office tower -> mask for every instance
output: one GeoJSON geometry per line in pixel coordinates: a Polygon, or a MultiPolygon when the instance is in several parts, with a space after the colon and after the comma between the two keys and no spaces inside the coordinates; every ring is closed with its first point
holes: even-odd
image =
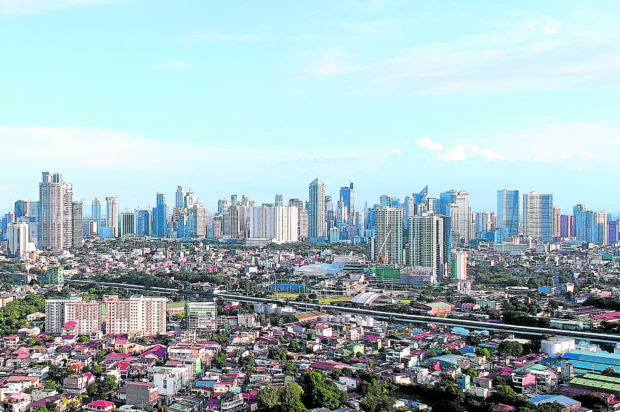
{"type": "Polygon", "coordinates": [[[185,207],[185,198],[186,192],[184,187],[182,186],[178,186],[176,191],[175,202],[175,207],[185,207]]]}
{"type": "Polygon", "coordinates": [[[72,204],[72,228],[73,232],[72,239],[72,247],[75,248],[81,247],[83,242],[83,205],[81,201],[73,201],[72,204]]]}
{"type": "Polygon", "coordinates": [[[205,238],[207,235],[207,210],[205,206],[199,203],[195,203],[189,210],[189,225],[188,232],[190,237],[195,238],[205,238]]]}
{"type": "Polygon", "coordinates": [[[58,251],[71,246],[72,236],[72,219],[71,215],[72,205],[72,188],[70,183],[63,183],[62,174],[56,173],[42,172],[42,181],[39,185],[39,215],[38,236],[39,248],[58,251]]]}
{"type": "Polygon", "coordinates": [[[553,237],[556,238],[560,238],[561,236],[561,209],[559,208],[554,208],[553,211],[553,237]]]}
{"type": "Polygon", "coordinates": [[[230,204],[231,206],[235,206],[238,205],[237,199],[237,195],[235,194],[233,195],[231,195],[230,204]]]}
{"type": "Polygon", "coordinates": [[[15,218],[18,219],[24,217],[30,217],[31,203],[30,201],[26,200],[19,200],[15,202],[15,218]]]}
{"type": "Polygon", "coordinates": [[[190,191],[185,194],[183,202],[184,202],[184,207],[187,209],[191,209],[194,205],[199,203],[197,195],[190,191]]]}
{"type": "Polygon", "coordinates": [[[460,281],[467,281],[467,257],[468,255],[466,251],[456,251],[452,260],[452,279],[460,281]]]}
{"type": "Polygon", "coordinates": [[[103,226],[101,218],[101,204],[99,199],[95,197],[91,202],[91,217],[92,219],[97,221],[98,225],[96,226],[101,227],[103,226]]]}
{"type": "Polygon", "coordinates": [[[247,209],[243,206],[234,205],[229,207],[228,213],[223,216],[229,216],[229,220],[225,218],[225,224],[228,223],[230,224],[225,226],[225,235],[229,234],[230,238],[235,239],[241,239],[246,237],[246,215],[247,209]]]}
{"type": "Polygon", "coordinates": [[[274,205],[277,206],[284,206],[283,199],[283,194],[276,194],[275,197],[275,201],[274,205]]]}
{"type": "Polygon", "coordinates": [[[503,189],[497,191],[497,213],[498,227],[501,231],[501,240],[519,236],[519,190],[513,190],[503,189]]]}
{"type": "Polygon", "coordinates": [[[594,217],[593,212],[588,210],[586,206],[582,204],[577,204],[573,209],[573,222],[574,226],[573,233],[577,240],[581,242],[592,242],[593,236],[592,230],[594,226],[594,217]]]}
{"type": "Polygon", "coordinates": [[[409,219],[409,251],[407,263],[412,266],[428,267],[432,269],[436,279],[442,280],[444,263],[446,263],[445,258],[445,239],[447,235],[445,228],[445,220],[444,216],[433,213],[423,213],[425,214],[412,216],[409,219]]]}
{"type": "Polygon", "coordinates": [[[608,220],[608,240],[607,244],[609,245],[613,245],[617,243],[620,239],[619,238],[619,231],[620,229],[618,220],[608,220]]]}
{"type": "Polygon", "coordinates": [[[381,195],[380,198],[380,202],[379,204],[380,206],[391,207],[392,203],[392,196],[388,195],[381,195]]]}
{"type": "Polygon", "coordinates": [[[440,213],[451,218],[451,243],[455,245],[467,245],[472,236],[472,212],[469,203],[469,196],[467,191],[460,191],[452,190],[440,194],[440,213]]]}
{"type": "Polygon", "coordinates": [[[30,230],[28,222],[22,221],[12,222],[7,225],[7,247],[9,255],[13,257],[20,257],[34,249],[31,245],[29,238],[30,230]]]}
{"type": "Polygon", "coordinates": [[[134,236],[136,233],[135,226],[136,228],[135,219],[135,214],[131,212],[126,212],[121,213],[121,236],[134,236]]]}
{"type": "Polygon", "coordinates": [[[147,335],[162,334],[166,333],[166,298],[150,297],[144,297],[140,295],[135,295],[127,299],[120,299],[116,296],[110,296],[104,297],[103,303],[106,307],[107,314],[106,319],[106,334],[143,334],[147,335]]]}
{"type": "Polygon", "coordinates": [[[343,206],[347,208],[348,214],[346,221],[349,225],[353,225],[354,223],[355,210],[354,205],[354,187],[353,182],[349,182],[349,186],[341,187],[340,190],[340,198],[343,203],[343,206]]]}
{"type": "Polygon", "coordinates": [[[9,212],[1,219],[0,224],[1,222],[0,226],[2,231],[2,236],[1,240],[7,240],[7,237],[6,237],[9,224],[15,221],[15,215],[13,212],[9,212]]]}
{"type": "Polygon", "coordinates": [[[484,233],[492,232],[496,230],[498,226],[497,223],[498,219],[496,214],[492,212],[483,212],[479,213],[475,213],[475,231],[478,236],[484,233]]]}
{"type": "Polygon", "coordinates": [[[403,209],[381,206],[376,209],[375,238],[375,259],[381,262],[399,264],[403,264],[403,221],[404,213],[403,209]]]}
{"type": "Polygon", "coordinates": [[[560,237],[565,238],[573,237],[573,216],[565,215],[561,215],[561,229],[560,227],[561,232],[560,237]]]}
{"type": "Polygon", "coordinates": [[[33,242],[35,246],[39,244],[38,238],[39,234],[40,224],[40,201],[33,201],[30,205],[30,216],[28,220],[30,232],[29,236],[30,242],[33,242]]]}
{"type": "Polygon", "coordinates": [[[308,238],[308,210],[306,210],[304,202],[299,199],[289,199],[289,206],[296,207],[298,211],[298,237],[300,241],[306,241],[308,238]]]}
{"type": "Polygon", "coordinates": [[[325,184],[319,179],[317,178],[309,184],[309,198],[308,221],[308,234],[309,240],[314,242],[318,241],[322,241],[326,239],[327,231],[326,215],[325,192],[325,184]]]}
{"type": "Polygon", "coordinates": [[[592,232],[593,236],[592,241],[597,244],[602,245],[608,245],[608,216],[607,212],[594,212],[594,224],[592,232]]]}
{"type": "Polygon", "coordinates": [[[223,238],[224,234],[224,227],[223,229],[224,221],[224,215],[220,214],[216,214],[213,218],[213,238],[218,239],[223,238]]]}
{"type": "Polygon", "coordinates": [[[167,237],[168,231],[168,208],[166,202],[166,198],[165,194],[161,193],[157,193],[156,198],[156,206],[153,210],[153,236],[158,237],[167,237]]]}
{"type": "Polygon", "coordinates": [[[229,200],[223,198],[218,200],[218,213],[223,213],[227,211],[230,204],[229,205],[229,200]]]}
{"type": "Polygon", "coordinates": [[[204,332],[211,332],[217,330],[217,308],[215,302],[185,302],[185,313],[187,329],[191,331],[204,332]]]}
{"type": "Polygon", "coordinates": [[[553,241],[553,196],[550,194],[543,194],[536,192],[531,192],[523,195],[523,214],[524,236],[536,239],[546,243],[553,241]]]}
{"type": "Polygon", "coordinates": [[[112,237],[119,237],[119,206],[117,197],[106,197],[106,209],[107,227],[112,228],[112,237]]]}
{"type": "Polygon", "coordinates": [[[150,228],[151,224],[150,215],[149,211],[145,209],[140,209],[135,211],[136,217],[136,236],[150,236],[150,228]]]}

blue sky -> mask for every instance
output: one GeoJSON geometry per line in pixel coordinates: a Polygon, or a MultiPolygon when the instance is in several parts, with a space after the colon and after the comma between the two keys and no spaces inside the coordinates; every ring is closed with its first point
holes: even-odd
{"type": "Polygon", "coordinates": [[[327,193],[334,195],[351,180],[356,184],[356,204],[377,202],[382,193],[402,198],[428,184],[432,196],[449,189],[468,189],[474,210],[495,210],[495,191],[503,187],[554,193],[556,204],[566,212],[579,201],[593,209],[619,212],[620,193],[614,187],[620,149],[619,91],[620,71],[620,3],[613,1],[437,1],[385,0],[274,1],[142,0],[0,0],[0,140],[4,154],[0,168],[0,209],[7,209],[17,198],[37,199],[41,170],[60,171],[74,186],[74,194],[89,206],[91,197],[119,196],[121,209],[153,205],[157,190],[172,196],[176,185],[190,186],[212,212],[219,197],[245,193],[259,202],[271,202],[275,193],[307,199],[307,184],[317,176],[327,183],[327,193]]]}

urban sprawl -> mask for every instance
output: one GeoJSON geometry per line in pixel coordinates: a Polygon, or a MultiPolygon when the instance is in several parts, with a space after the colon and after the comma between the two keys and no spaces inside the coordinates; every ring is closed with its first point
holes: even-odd
{"type": "Polygon", "coordinates": [[[176,412],[309,411],[440,411],[595,412],[620,410],[620,256],[619,222],[603,211],[592,211],[578,203],[569,215],[554,207],[552,194],[498,189],[496,211],[472,212],[466,190],[450,190],[431,198],[427,188],[400,199],[383,194],[376,205],[355,208],[353,182],[341,187],[336,197],[329,196],[318,177],[308,185],[308,199],[288,199],[277,193],[273,203],[258,204],[244,195],[220,199],[213,213],[190,191],[179,185],[170,208],[164,193],[157,193],[155,208],[120,212],[118,197],[93,198],[89,209],[74,199],[73,186],[59,173],[42,172],[38,200],[20,200],[1,218],[0,247],[0,409],[12,412],[57,412],[172,411],[176,412]]]}

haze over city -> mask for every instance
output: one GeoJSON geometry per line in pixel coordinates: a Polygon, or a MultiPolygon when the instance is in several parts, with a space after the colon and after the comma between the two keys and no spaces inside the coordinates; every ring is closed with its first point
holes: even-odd
{"type": "Polygon", "coordinates": [[[118,196],[122,208],[154,206],[154,194],[159,191],[172,195],[177,185],[189,186],[211,210],[219,197],[245,193],[258,202],[269,202],[275,193],[304,199],[309,181],[320,176],[331,195],[350,180],[355,182],[358,204],[375,204],[382,193],[402,198],[428,184],[433,195],[451,189],[468,189],[474,211],[494,210],[496,189],[505,187],[554,194],[555,205],[568,213],[576,203],[585,202],[593,209],[617,212],[620,193],[607,189],[620,146],[617,99],[619,64],[618,2],[555,1],[523,7],[521,2],[320,1],[309,4],[281,1],[268,3],[115,1],[38,1],[0,0],[0,36],[11,41],[2,42],[0,134],[4,156],[1,166],[0,209],[6,213],[17,199],[35,198],[41,170],[60,171],[74,186],[75,196],[87,202],[95,196],[118,196]]]}

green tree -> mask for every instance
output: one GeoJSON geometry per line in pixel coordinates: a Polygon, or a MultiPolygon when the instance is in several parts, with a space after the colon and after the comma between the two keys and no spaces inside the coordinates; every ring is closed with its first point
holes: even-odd
{"type": "Polygon", "coordinates": [[[283,367],[283,370],[285,374],[293,376],[297,375],[299,369],[296,365],[291,362],[287,362],[283,367]]]}
{"type": "Polygon", "coordinates": [[[268,386],[261,389],[258,393],[258,405],[259,409],[269,411],[275,410],[275,409],[279,404],[279,390],[272,386],[268,386]]]}
{"type": "Polygon", "coordinates": [[[480,348],[476,351],[478,355],[479,356],[483,356],[487,358],[488,360],[491,356],[490,352],[488,349],[484,348],[480,348]]]}
{"type": "Polygon", "coordinates": [[[92,367],[92,372],[96,377],[100,377],[103,373],[103,368],[98,364],[94,364],[93,369],[92,367]]]}
{"type": "Polygon", "coordinates": [[[296,339],[294,339],[289,343],[288,348],[288,350],[291,352],[298,353],[301,351],[301,347],[296,339]]]}
{"type": "Polygon", "coordinates": [[[516,357],[520,355],[523,351],[521,344],[515,341],[502,341],[498,346],[498,352],[503,356],[511,356],[516,357]]]}
{"type": "Polygon", "coordinates": [[[287,385],[280,390],[279,397],[279,401],[281,405],[281,409],[286,412],[291,411],[301,412],[307,410],[301,401],[301,397],[304,391],[297,383],[292,383],[287,385]]]}
{"type": "Polygon", "coordinates": [[[348,397],[346,393],[337,388],[333,381],[327,379],[322,373],[316,372],[308,372],[303,374],[300,380],[300,384],[304,392],[302,398],[304,405],[310,408],[323,407],[330,409],[337,409],[342,405],[347,403],[348,397]]]}
{"type": "Polygon", "coordinates": [[[395,410],[394,405],[396,400],[392,397],[386,394],[373,394],[368,396],[362,401],[360,405],[362,409],[366,412],[394,412],[395,410]]]}
{"type": "Polygon", "coordinates": [[[226,354],[224,352],[220,352],[216,358],[214,362],[214,366],[217,368],[222,369],[225,367],[226,367],[226,362],[228,358],[226,354]]]}
{"type": "Polygon", "coordinates": [[[81,336],[78,338],[78,342],[84,343],[88,343],[89,342],[89,338],[86,336],[81,336]]]}
{"type": "Polygon", "coordinates": [[[615,368],[610,366],[603,370],[602,373],[604,375],[614,377],[620,377],[620,373],[616,372],[615,368]]]}
{"type": "Polygon", "coordinates": [[[52,380],[45,380],[43,383],[44,388],[46,389],[50,389],[55,390],[57,386],[56,382],[52,380]]]}
{"type": "Polygon", "coordinates": [[[239,358],[238,364],[241,369],[248,373],[252,373],[256,370],[255,365],[255,361],[254,356],[250,355],[248,356],[239,358]]]}

